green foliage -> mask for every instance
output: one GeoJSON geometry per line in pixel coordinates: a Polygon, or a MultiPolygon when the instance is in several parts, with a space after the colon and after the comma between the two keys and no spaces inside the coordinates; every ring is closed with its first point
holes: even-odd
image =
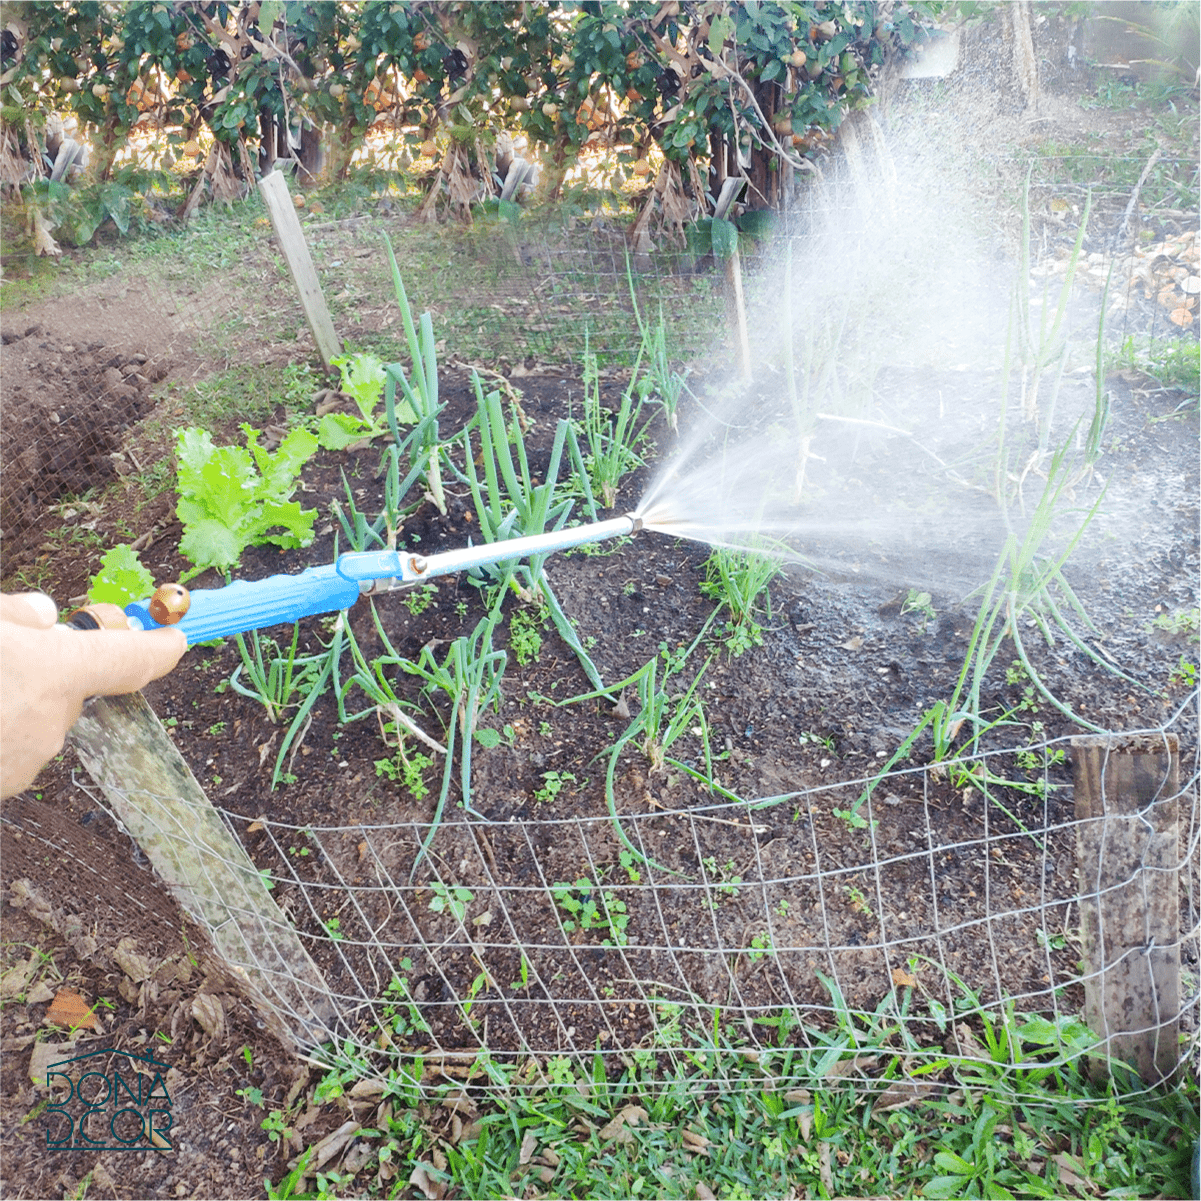
{"type": "Polygon", "coordinates": [[[602,946],[625,946],[628,940],[626,931],[630,920],[626,905],[613,892],[605,890],[585,876],[572,883],[556,883],[551,886],[551,892],[556,904],[567,916],[561,920],[565,932],[598,930],[605,933],[602,946]]]}
{"type": "Polygon", "coordinates": [[[290,431],[274,454],[258,445],[259,431],[243,424],[247,447],[215,446],[208,431],[192,427],[177,432],[177,484],[179,495],[176,511],[185,527],[179,550],[195,564],[185,580],[212,566],[226,571],[237,563],[246,546],[270,543],[286,548],[306,546],[312,541],[316,509],[304,511],[292,498],[301,468],[317,449],[317,438],[303,429],[290,431]]]}
{"type": "Polygon", "coordinates": [[[542,648],[542,639],[541,630],[544,624],[544,618],[537,610],[529,608],[519,608],[511,611],[509,618],[509,647],[520,666],[525,666],[538,659],[542,648]]]}
{"type": "Polygon", "coordinates": [[[450,887],[440,881],[435,881],[430,886],[433,896],[429,903],[429,910],[435,913],[448,912],[459,922],[463,922],[466,915],[467,907],[474,898],[474,894],[468,888],[461,886],[450,887]]]}
{"type": "Polygon", "coordinates": [[[112,603],[123,607],[130,602],[144,599],[152,593],[155,587],[154,578],[141,562],[137,552],[127,543],[109,549],[102,557],[100,570],[89,581],[88,596],[93,603],[112,603]]]}
{"type": "Polygon", "coordinates": [[[1166,386],[1176,386],[1196,396],[1201,390],[1201,343],[1192,337],[1137,340],[1134,335],[1129,335],[1107,365],[1120,366],[1145,373],[1166,386]]]}
{"type": "Polygon", "coordinates": [[[770,620],[770,600],[769,585],[781,572],[781,560],[771,553],[766,542],[759,540],[753,549],[715,548],[705,563],[706,578],[699,586],[703,594],[717,600],[729,610],[730,616],[723,630],[723,639],[730,654],[735,657],[753,646],[762,645],[762,629],[756,619],[761,600],[770,620]]]}
{"type": "Polygon", "coordinates": [[[241,633],[235,636],[242,662],[230,676],[229,685],[240,694],[261,701],[271,722],[278,722],[284,711],[294,704],[300,704],[315,690],[322,686],[326,677],[328,656],[324,653],[302,656],[297,655],[300,626],[295,623],[290,648],[284,653],[273,639],[257,630],[249,631],[249,642],[241,633]],[[249,683],[243,683],[243,674],[249,683]]]}
{"type": "MultiPolygon", "coordinates": [[[[386,777],[392,781],[401,783],[414,800],[420,800],[430,793],[424,779],[424,772],[435,764],[432,756],[416,751],[406,751],[404,739],[399,737],[395,755],[390,758],[373,761],[377,777],[386,777]]],[[[388,729],[395,729],[394,725],[389,724],[388,729]]]]}
{"type": "MultiPolygon", "coordinates": [[[[341,371],[341,391],[354,398],[360,416],[340,413],[327,413],[320,418],[317,437],[323,449],[340,450],[357,441],[378,437],[387,431],[387,423],[375,412],[383,398],[387,377],[386,367],[382,360],[369,353],[357,353],[335,357],[332,361],[341,371]]],[[[407,400],[394,405],[395,420],[408,424],[417,420],[417,414],[407,400]]]]}
{"type": "Polygon", "coordinates": [[[901,617],[911,613],[920,613],[922,620],[922,634],[926,633],[929,621],[934,620],[936,616],[931,594],[927,591],[921,591],[910,588],[905,599],[901,606],[900,613],[901,617]]]}
{"type": "Polygon", "coordinates": [[[384,1019],[390,1033],[404,1038],[415,1033],[428,1033],[429,1027],[413,999],[408,977],[414,970],[412,960],[405,955],[398,965],[403,975],[394,975],[385,988],[383,1013],[384,1019]]]}
{"type": "MultiPolygon", "coordinates": [[[[521,1066],[479,1053],[478,1132],[445,1142],[446,1170],[438,1178],[449,1194],[492,1199],[522,1195],[691,1198],[709,1193],[726,1198],[859,1195],[980,1197],[1189,1196],[1189,1164],[1198,1131],[1197,1081],[1190,1072],[1179,1086],[1149,1089],[1121,1078],[1092,1082],[1082,1059],[1096,1043],[1074,1016],[1048,1017],[986,1008],[971,994],[958,992],[952,1004],[932,999],[927,1013],[917,1011],[914,987],[892,988],[874,1010],[852,1010],[830,980],[831,1019],[814,1028],[801,1026],[788,1008],[756,1017],[752,1035],[716,1011],[660,1000],[653,1043],[618,1057],[551,1055],[533,1082],[521,1066]]],[[[401,1068],[387,1068],[387,1093],[394,1105],[386,1129],[360,1134],[379,1150],[379,1164],[415,1162],[429,1145],[425,1111],[449,1085],[416,1088],[425,1060],[413,1054],[401,1068]]],[[[588,927],[612,939],[612,927],[593,879],[551,886],[570,934],[588,927]]],[[[336,1096],[356,1077],[383,1075],[345,1047],[328,1073],[336,1096]]],[[[401,976],[386,991],[385,1015],[396,1015],[404,1038],[413,1004],[401,976]]],[[[747,958],[773,954],[767,930],[752,936],[747,958]]],[[[528,987],[535,974],[523,956],[516,988],[528,987]]]]}
{"type": "Polygon", "coordinates": [[[535,800],[542,803],[552,802],[556,799],[567,783],[573,783],[578,782],[576,776],[569,772],[550,771],[542,773],[541,777],[544,782],[543,786],[535,791],[535,800]]]}
{"type": "MultiPolygon", "coordinates": [[[[564,173],[584,146],[601,136],[621,148],[607,184],[616,188],[633,178],[633,164],[654,143],[672,164],[688,164],[709,153],[711,136],[719,136],[755,158],[754,175],[812,150],[809,133],[836,129],[845,113],[869,101],[869,74],[893,50],[918,40],[916,19],[929,5],[899,4],[885,13],[868,0],[800,5],[791,0],[681,7],[673,13],[655,0],[603,0],[576,6],[465,5],[444,0],[423,5],[234,2],[219,9],[136,1],[124,5],[28,4],[27,30],[6,70],[6,122],[21,130],[25,117],[58,110],[99,131],[97,177],[107,183],[116,157],[142,113],[153,113],[170,134],[156,166],[167,171],[185,152],[185,138],[206,131],[232,159],[260,140],[262,116],[330,130],[329,168],[342,179],[372,123],[382,114],[406,129],[407,155],[417,157],[428,131],[442,126],[434,151],[486,144],[501,127],[545,150],[564,173]]],[[[458,203],[447,181],[435,175],[434,186],[458,203]]]]}
{"type": "Polygon", "coordinates": [[[438,593],[437,585],[426,584],[417,586],[406,592],[403,598],[405,606],[411,615],[418,616],[425,612],[433,603],[438,593]]]}
{"type": "Polygon", "coordinates": [[[650,380],[638,381],[642,353],[641,349],[616,413],[603,409],[600,402],[600,375],[596,357],[589,352],[586,338],[583,377],[584,398],[583,407],[583,428],[589,451],[587,462],[591,491],[600,495],[606,508],[615,506],[619,482],[627,474],[643,464],[643,460],[636,448],[643,439],[645,429],[638,426],[643,403],[650,386],[650,380]]]}

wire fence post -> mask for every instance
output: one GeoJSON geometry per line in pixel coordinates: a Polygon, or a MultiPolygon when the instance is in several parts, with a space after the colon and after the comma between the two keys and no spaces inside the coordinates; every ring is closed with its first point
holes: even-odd
{"type": "Polygon", "coordinates": [[[1178,737],[1167,732],[1159,736],[1080,736],[1072,739],[1082,940],[1085,960],[1085,1020],[1102,1040],[1107,1057],[1128,1062],[1147,1084],[1171,1077],[1180,1062],[1180,953],[1178,800],[1180,795],[1178,737]]]}

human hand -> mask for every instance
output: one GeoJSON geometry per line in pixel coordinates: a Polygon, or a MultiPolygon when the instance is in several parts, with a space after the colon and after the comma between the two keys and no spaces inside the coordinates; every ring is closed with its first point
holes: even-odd
{"type": "Polygon", "coordinates": [[[43,765],[59,753],[87,698],[96,695],[117,695],[136,691],[171,670],[188,647],[184,632],[170,627],[149,632],[122,630],[77,631],[56,623],[57,609],[50,597],[40,593],[0,595],[0,798],[9,797],[30,785],[43,765]]]}

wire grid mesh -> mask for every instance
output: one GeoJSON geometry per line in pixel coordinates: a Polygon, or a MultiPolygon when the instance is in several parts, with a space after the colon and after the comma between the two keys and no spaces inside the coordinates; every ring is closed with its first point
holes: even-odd
{"type": "MultiPolygon", "coordinates": [[[[1006,1023],[1041,1013],[1056,1025],[1052,1063],[1079,1058],[1087,1045],[1071,1035],[1093,972],[1080,960],[1081,911],[1114,891],[1146,902],[1149,889],[1168,889],[1179,910],[1179,936],[1153,950],[1182,966],[1180,1007],[1156,1015],[1160,1038],[1182,1037],[1168,1052],[1174,1065],[1189,1063],[1197,1047],[1198,938],[1197,853],[1201,836],[1193,696],[1171,721],[1189,740],[1178,790],[1159,788],[1137,819],[1156,828],[1170,850],[1152,863],[1139,851],[1131,873],[1101,890],[1077,862],[1077,841],[1098,823],[1074,816],[1067,785],[1051,769],[1070,740],[1059,738],[1031,748],[1044,763],[1036,800],[1020,815],[965,782],[1005,772],[1011,750],[885,774],[863,804],[860,853],[824,846],[819,817],[850,808],[871,780],[858,778],[753,800],[621,813],[622,829],[652,865],[668,824],[693,847],[695,869],[672,873],[621,855],[608,816],[499,822],[460,818],[441,822],[428,859],[416,862],[431,825],[413,821],[302,827],[220,812],[239,845],[235,864],[213,862],[213,842],[192,837],[186,824],[168,831],[223,895],[224,914],[209,932],[235,972],[261,994],[280,1027],[306,1048],[329,1038],[344,1058],[421,1075],[421,1065],[512,1064],[595,1056],[615,1070],[645,1057],[677,1067],[696,1062],[697,1051],[740,1046],[779,1080],[801,1086],[831,1083],[830,1048],[871,1048],[874,1034],[916,1064],[943,1056],[943,1042],[969,1055],[980,1052],[970,1024],[982,1016],[1006,1023]],[[717,827],[746,838],[736,873],[710,852],[717,827]],[[243,906],[227,886],[231,869],[260,886],[253,904],[243,906]],[[578,863],[578,873],[559,878],[564,857],[578,863]],[[269,881],[274,904],[261,904],[269,881]]],[[[716,1057],[709,1089],[752,1087],[755,1081],[729,1077],[716,1057]]],[[[1092,1055],[1142,1031],[1109,1028],[1092,1055]]],[[[1168,726],[1143,732],[1152,747],[1166,745],[1168,726]]]]}

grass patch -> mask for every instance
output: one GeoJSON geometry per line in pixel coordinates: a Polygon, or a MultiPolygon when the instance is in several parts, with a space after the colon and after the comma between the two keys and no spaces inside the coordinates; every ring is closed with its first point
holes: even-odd
{"type": "MultiPolygon", "coordinates": [[[[445,1194],[474,1197],[750,1197],[887,1195],[939,1197],[1188,1196],[1190,1163],[1198,1127],[1196,1078],[1169,1089],[1145,1090],[1122,1070],[1104,1083],[1090,1080],[1074,1056],[1093,1040],[1077,1022],[979,1011],[945,1040],[964,1054],[947,1054],[939,1043],[920,1047],[887,1006],[870,1015],[840,1009],[832,1031],[800,1030],[785,1013],[757,1022],[782,1045],[735,1045],[707,1031],[682,1032],[679,1006],[665,1004],[656,1047],[633,1051],[608,1064],[599,1052],[590,1061],[558,1056],[509,1066],[480,1055],[465,1081],[417,1089],[422,1066],[387,1073],[380,1121],[363,1123],[372,1158],[353,1172],[293,1173],[267,1195],[317,1197],[395,1195],[411,1171],[445,1194]]],[[[358,1073],[344,1064],[315,1088],[317,1100],[338,1096],[358,1073]]]]}
{"type": "Polygon", "coordinates": [[[1195,395],[1201,390],[1201,344],[1195,338],[1187,337],[1152,339],[1137,339],[1132,335],[1125,340],[1120,348],[1110,356],[1110,366],[1137,370],[1151,377],[1165,386],[1176,386],[1195,395]]]}
{"type": "Polygon", "coordinates": [[[176,425],[195,424],[216,431],[228,431],[244,421],[254,424],[263,421],[278,408],[305,410],[311,409],[311,397],[321,382],[317,373],[306,364],[279,365],[241,363],[187,386],[173,382],[165,389],[164,398],[169,402],[173,401],[183,409],[176,425]]]}

